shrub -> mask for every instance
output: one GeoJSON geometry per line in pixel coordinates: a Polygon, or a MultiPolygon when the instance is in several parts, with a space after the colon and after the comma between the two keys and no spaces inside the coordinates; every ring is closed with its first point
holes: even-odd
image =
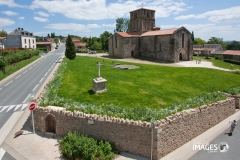
{"type": "Polygon", "coordinates": [[[214,58],[217,60],[223,60],[225,58],[221,55],[218,55],[214,58]]]}
{"type": "Polygon", "coordinates": [[[229,59],[224,59],[224,62],[226,62],[234,64],[240,65],[240,61],[233,60],[229,59]]]}
{"type": "Polygon", "coordinates": [[[80,134],[76,132],[68,132],[68,134],[60,140],[58,142],[60,145],[60,150],[63,156],[69,159],[76,159],[78,158],[86,160],[92,160],[96,159],[105,160],[110,160],[114,158],[114,154],[112,151],[112,147],[110,143],[102,141],[98,142],[98,141],[88,137],[80,134]]]}
{"type": "Polygon", "coordinates": [[[236,95],[240,94],[240,85],[239,87],[226,89],[223,91],[232,95],[236,95]]]}

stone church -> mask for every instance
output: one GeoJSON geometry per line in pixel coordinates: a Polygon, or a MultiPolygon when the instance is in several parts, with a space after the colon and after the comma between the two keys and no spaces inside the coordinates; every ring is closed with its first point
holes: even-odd
{"type": "Polygon", "coordinates": [[[155,10],[145,9],[146,8],[141,8],[130,12],[130,27],[129,32],[117,32],[109,38],[109,44],[108,42],[109,50],[109,55],[113,57],[120,58],[152,58],[161,61],[167,62],[176,63],[180,61],[188,61],[192,60],[193,54],[193,43],[191,38],[191,34],[185,27],[170,29],[161,30],[159,27],[155,27],[155,10]]]}

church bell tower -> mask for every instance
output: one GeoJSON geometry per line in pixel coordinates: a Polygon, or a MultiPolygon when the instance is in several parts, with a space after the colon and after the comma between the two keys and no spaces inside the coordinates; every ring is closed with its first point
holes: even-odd
{"type": "Polygon", "coordinates": [[[152,30],[155,26],[155,10],[145,9],[146,8],[141,8],[130,12],[130,27],[129,32],[138,32],[140,34],[144,33],[144,32],[152,30]]]}

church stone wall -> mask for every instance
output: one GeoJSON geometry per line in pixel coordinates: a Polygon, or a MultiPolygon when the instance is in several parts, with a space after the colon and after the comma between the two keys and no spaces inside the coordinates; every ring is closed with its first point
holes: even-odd
{"type": "MultiPolygon", "coordinates": [[[[77,131],[98,139],[102,139],[111,142],[113,142],[118,150],[123,151],[150,158],[151,152],[151,124],[147,122],[128,120],[105,116],[101,116],[93,114],[85,114],[81,112],[72,112],[56,109],[38,107],[34,110],[35,120],[35,128],[45,133],[45,120],[48,115],[50,115],[54,117],[56,121],[56,133],[58,136],[62,136],[66,135],[68,131],[77,131]]],[[[159,159],[186,143],[231,115],[235,113],[235,102],[234,98],[228,98],[228,99],[211,104],[202,106],[194,109],[185,110],[170,116],[164,119],[156,121],[153,131],[153,160],[159,159]]]]}

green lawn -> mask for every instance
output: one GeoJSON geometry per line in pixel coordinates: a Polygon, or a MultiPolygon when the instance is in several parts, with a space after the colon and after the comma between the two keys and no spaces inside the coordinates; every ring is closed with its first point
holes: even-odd
{"type": "MultiPolygon", "coordinates": [[[[212,62],[213,65],[217,67],[228,69],[231,69],[231,63],[224,62],[220,60],[217,60],[213,57],[210,58],[212,59],[205,59],[205,56],[194,56],[193,59],[195,60],[199,60],[199,59],[207,61],[212,62]]],[[[233,69],[237,69],[240,70],[240,65],[233,64],[233,69]]]]}
{"type": "MultiPolygon", "coordinates": [[[[75,60],[64,60],[67,61],[67,69],[64,71],[62,84],[58,91],[59,96],[79,102],[87,102],[95,105],[108,104],[112,104],[123,107],[134,107],[139,106],[151,108],[161,108],[168,105],[191,98],[204,93],[219,91],[229,88],[240,86],[240,75],[238,74],[213,69],[193,68],[186,68],[180,67],[180,68],[160,66],[139,64],[132,64],[139,66],[139,69],[127,70],[122,70],[113,68],[112,60],[104,60],[100,58],[82,57],[76,57],[75,60]],[[101,76],[107,80],[107,92],[100,94],[93,94],[91,90],[92,86],[92,80],[97,77],[97,73],[98,69],[96,64],[99,60],[103,65],[101,68],[101,76]]],[[[132,63],[118,62],[122,64],[130,64],[132,63]]]]}

